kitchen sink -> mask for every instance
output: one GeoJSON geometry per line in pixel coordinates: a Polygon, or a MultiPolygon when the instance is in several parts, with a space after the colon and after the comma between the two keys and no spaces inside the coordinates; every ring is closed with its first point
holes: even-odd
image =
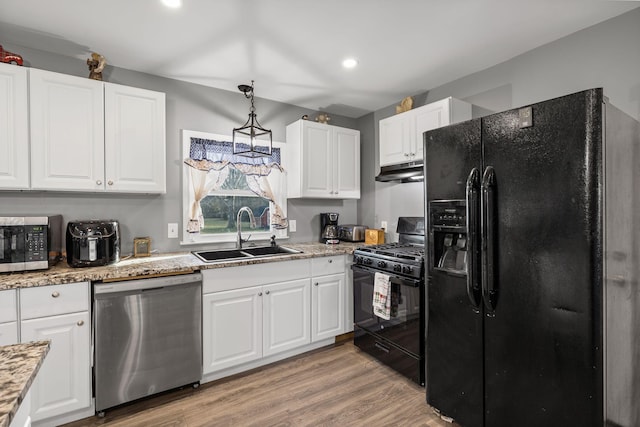
{"type": "Polygon", "coordinates": [[[264,256],[284,254],[289,254],[302,253],[300,251],[286,247],[280,246],[267,246],[263,247],[250,247],[240,250],[253,256],[264,256]]]}
{"type": "Polygon", "coordinates": [[[241,249],[228,249],[212,250],[192,251],[193,254],[204,262],[211,263],[235,260],[248,259],[256,259],[280,255],[302,253],[302,251],[282,246],[266,246],[262,247],[249,247],[241,249]]]}
{"type": "Polygon", "coordinates": [[[209,262],[223,261],[233,259],[240,259],[248,257],[249,255],[240,251],[236,249],[232,249],[228,250],[217,250],[201,251],[197,251],[191,252],[195,255],[201,259],[202,261],[209,262]]]}

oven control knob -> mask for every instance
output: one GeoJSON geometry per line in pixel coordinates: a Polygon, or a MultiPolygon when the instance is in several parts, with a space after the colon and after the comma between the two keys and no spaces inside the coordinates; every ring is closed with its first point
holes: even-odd
{"type": "Polygon", "coordinates": [[[403,267],[399,264],[395,264],[393,267],[393,271],[397,272],[401,272],[402,268],[403,267]]]}
{"type": "Polygon", "coordinates": [[[377,265],[378,265],[378,267],[382,268],[386,267],[386,262],[382,261],[379,261],[377,265]]]}
{"type": "Polygon", "coordinates": [[[372,260],[370,258],[366,258],[365,260],[364,258],[364,264],[369,265],[373,264],[372,263],[372,260]]]}
{"type": "Polygon", "coordinates": [[[410,266],[404,266],[403,268],[403,272],[408,274],[411,273],[412,273],[412,267],[410,266]]]}
{"type": "Polygon", "coordinates": [[[362,261],[361,257],[355,256],[354,259],[355,264],[361,264],[362,262],[362,261]]]}

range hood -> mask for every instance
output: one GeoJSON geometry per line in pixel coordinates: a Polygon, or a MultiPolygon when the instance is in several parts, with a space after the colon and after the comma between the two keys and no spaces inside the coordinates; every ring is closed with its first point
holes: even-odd
{"type": "Polygon", "coordinates": [[[386,182],[400,182],[404,183],[409,182],[419,182],[424,180],[423,173],[423,161],[415,161],[417,162],[412,162],[386,166],[382,166],[379,175],[375,177],[375,181],[386,182]]]}

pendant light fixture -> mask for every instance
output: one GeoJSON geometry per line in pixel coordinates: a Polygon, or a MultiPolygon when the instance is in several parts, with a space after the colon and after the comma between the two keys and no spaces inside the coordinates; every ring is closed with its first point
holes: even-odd
{"type": "Polygon", "coordinates": [[[271,156],[272,152],[272,134],[271,130],[263,128],[258,121],[256,116],[254,102],[254,81],[252,80],[250,85],[239,85],[238,89],[243,92],[246,98],[250,100],[251,104],[248,121],[241,127],[233,129],[233,154],[254,158],[271,156]]]}

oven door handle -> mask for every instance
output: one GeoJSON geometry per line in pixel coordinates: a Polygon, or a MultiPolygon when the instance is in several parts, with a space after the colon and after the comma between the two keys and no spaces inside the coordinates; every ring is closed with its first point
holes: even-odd
{"type": "Polygon", "coordinates": [[[466,217],[467,239],[467,284],[467,294],[474,311],[478,312],[482,303],[482,293],[478,278],[479,255],[478,246],[478,195],[480,188],[480,173],[477,168],[473,168],[470,172],[466,184],[466,217]]]}
{"type": "Polygon", "coordinates": [[[388,272],[377,270],[377,269],[357,264],[352,264],[350,268],[354,271],[359,271],[370,274],[380,273],[388,275],[390,277],[391,283],[398,284],[403,286],[416,287],[420,287],[423,282],[421,279],[405,277],[392,274],[388,272]]]}

